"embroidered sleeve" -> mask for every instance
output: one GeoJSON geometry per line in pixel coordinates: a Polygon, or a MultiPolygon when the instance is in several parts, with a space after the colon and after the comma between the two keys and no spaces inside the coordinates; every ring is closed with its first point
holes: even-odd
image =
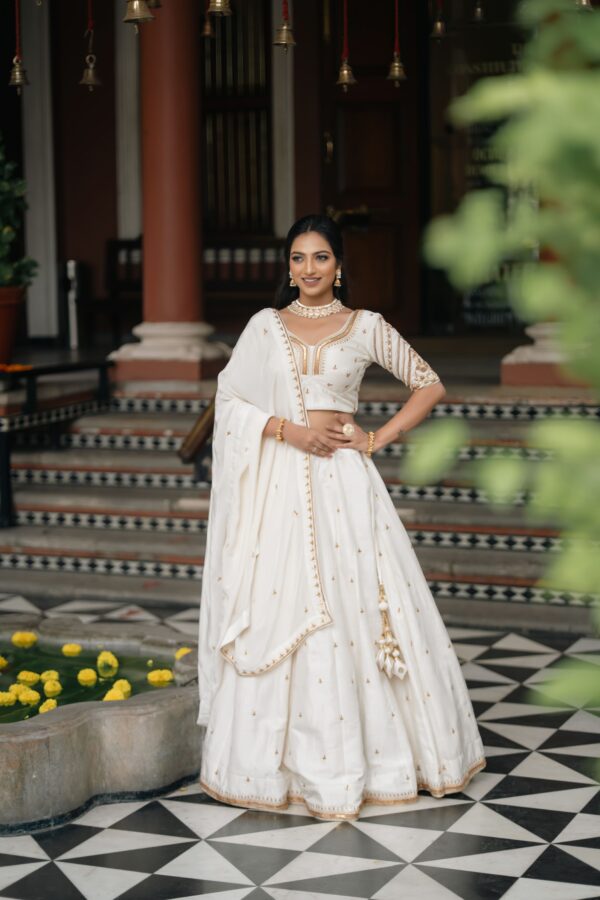
{"type": "Polygon", "coordinates": [[[371,335],[370,352],[371,361],[376,362],[402,382],[412,390],[416,390],[440,382],[440,377],[416,351],[381,314],[377,314],[375,325],[371,335]]]}

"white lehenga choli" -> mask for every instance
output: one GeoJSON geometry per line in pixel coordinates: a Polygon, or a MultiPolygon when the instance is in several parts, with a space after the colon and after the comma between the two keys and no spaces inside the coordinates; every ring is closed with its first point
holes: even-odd
{"type": "Polygon", "coordinates": [[[338,448],[331,458],[315,456],[261,434],[270,415],[307,425],[307,410],[321,408],[356,414],[359,388],[366,368],[376,361],[413,390],[439,380],[435,372],[379,313],[355,309],[342,329],[311,347],[289,332],[277,310],[265,307],[250,319],[218,379],[213,438],[213,474],[201,600],[199,639],[199,724],[206,726],[199,783],[209,796],[242,807],[276,809],[301,801],[313,816],[326,819],[355,819],[363,803],[392,804],[413,801],[421,788],[438,797],[460,790],[485,764],[484,750],[460,665],[409,538],[373,460],[360,451],[338,448]],[[386,637],[398,644],[381,645],[386,637]]]}

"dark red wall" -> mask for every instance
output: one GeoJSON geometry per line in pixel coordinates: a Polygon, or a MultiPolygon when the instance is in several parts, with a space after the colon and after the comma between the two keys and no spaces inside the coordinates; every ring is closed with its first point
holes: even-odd
{"type": "Polygon", "coordinates": [[[115,138],[114,22],[114,4],[107,2],[94,2],[95,26],[94,49],[97,56],[97,70],[103,86],[91,92],[79,84],[83,71],[87,44],[83,36],[86,26],[86,4],[80,0],[63,0],[50,4],[53,91],[58,253],[60,260],[73,258],[87,263],[91,269],[93,292],[98,295],[103,293],[105,244],[108,239],[117,235],[117,206],[115,138]]]}

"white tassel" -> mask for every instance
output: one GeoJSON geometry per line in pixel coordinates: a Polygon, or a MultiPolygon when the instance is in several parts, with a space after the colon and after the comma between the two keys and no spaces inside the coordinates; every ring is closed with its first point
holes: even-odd
{"type": "Polygon", "coordinates": [[[407,667],[401,657],[401,653],[397,639],[393,636],[387,614],[388,605],[385,596],[384,584],[379,583],[379,608],[382,620],[382,637],[374,642],[379,648],[376,657],[377,666],[390,678],[396,676],[402,679],[407,672],[407,667]]]}

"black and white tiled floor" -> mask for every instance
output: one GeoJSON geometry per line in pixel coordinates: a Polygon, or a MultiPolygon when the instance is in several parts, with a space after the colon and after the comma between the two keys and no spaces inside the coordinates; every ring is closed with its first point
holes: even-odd
{"type": "MultiPolygon", "coordinates": [[[[512,632],[453,627],[448,629],[467,678],[489,763],[462,792],[437,800],[422,792],[416,802],[394,808],[365,806],[356,822],[326,822],[310,817],[302,805],[292,805],[282,813],[251,810],[216,802],[193,784],[151,800],[107,804],[93,807],[70,824],[49,831],[0,837],[0,897],[21,900],[166,900],[201,897],[228,900],[344,900],[351,897],[378,900],[588,900],[600,898],[600,800],[595,763],[600,747],[600,709],[581,710],[552,699],[547,679],[561,658],[577,659],[592,675],[600,663],[600,640],[545,633],[524,636],[512,632]]],[[[134,621],[137,612],[129,606],[100,610],[66,604],[68,613],[134,621]]],[[[198,627],[190,610],[169,619],[190,629],[198,627]]],[[[51,616],[61,611],[55,606],[46,610],[51,616]]]]}
{"type": "Polygon", "coordinates": [[[65,602],[55,598],[44,600],[31,600],[22,596],[5,594],[0,594],[0,613],[42,615],[47,617],[74,616],[86,623],[101,621],[106,622],[119,622],[152,623],[166,625],[182,635],[197,638],[198,631],[199,605],[185,609],[175,607],[160,607],[144,608],[134,603],[125,603],[91,600],[70,600],[65,602]]]}

